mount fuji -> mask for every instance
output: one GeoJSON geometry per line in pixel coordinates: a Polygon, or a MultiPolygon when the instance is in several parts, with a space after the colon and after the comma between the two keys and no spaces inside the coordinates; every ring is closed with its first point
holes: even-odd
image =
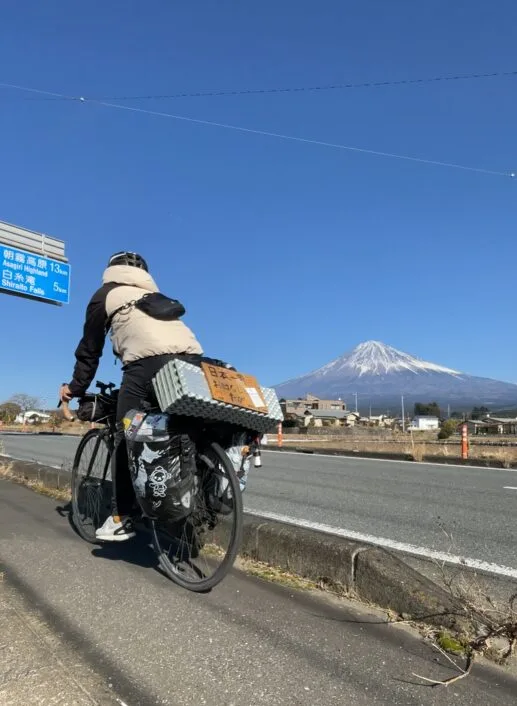
{"type": "Polygon", "coordinates": [[[374,409],[400,406],[400,398],[403,394],[408,403],[435,401],[442,405],[450,404],[452,408],[461,410],[477,405],[502,408],[506,406],[517,406],[517,385],[485,378],[468,375],[456,370],[422,360],[377,341],[368,341],[360,344],[350,352],[334,360],[318,370],[276,386],[280,398],[296,398],[309,394],[328,399],[341,397],[350,403],[356,393],[360,407],[371,404],[374,409]]]}

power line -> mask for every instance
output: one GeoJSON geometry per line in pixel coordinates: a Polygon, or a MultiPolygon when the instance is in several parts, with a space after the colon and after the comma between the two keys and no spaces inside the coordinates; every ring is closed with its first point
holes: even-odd
{"type": "MultiPolygon", "coordinates": [[[[337,149],[341,150],[426,164],[497,176],[515,177],[517,173],[494,170],[413,156],[399,154],[329,142],[258,129],[185,116],[130,106],[100,100],[78,97],[78,101],[120,110],[160,117],[202,125],[215,127],[290,141],[337,149]]],[[[0,86],[6,86],[19,90],[33,92],[45,95],[67,97],[62,94],[12,84],[8,84],[0,82],[0,86]]]]}
{"type": "Polygon", "coordinates": [[[52,97],[59,100],[68,100],[72,101],[77,100],[85,100],[73,96],[69,96],[62,94],[20,85],[2,82],[0,82],[0,87],[8,88],[38,94],[42,95],[40,96],[52,97]]]}
{"type": "MultiPolygon", "coordinates": [[[[363,88],[373,88],[435,83],[440,82],[449,82],[517,76],[517,69],[512,71],[450,75],[385,81],[373,81],[357,83],[346,83],[326,84],[310,86],[263,88],[259,89],[238,89],[183,92],[169,94],[106,96],[93,96],[87,99],[92,100],[113,100],[117,101],[136,100],[152,100],[177,99],[195,97],[211,97],[257,95],[277,94],[311,92],[320,92],[363,88]]],[[[72,96],[64,96],[52,93],[48,93],[46,97],[32,98],[26,98],[21,100],[81,100],[81,98],[72,96]]],[[[6,87],[12,87],[7,84],[0,84],[6,87]]],[[[34,90],[35,93],[47,93],[34,90]]]]}
{"type": "Polygon", "coordinates": [[[102,106],[177,120],[238,131],[308,144],[367,154],[376,156],[393,158],[425,164],[452,168],[492,175],[516,177],[514,172],[506,172],[481,168],[411,156],[392,153],[329,142],[268,131],[195,118],[156,111],[151,111],[135,107],[100,101],[88,101],[102,106]]]}

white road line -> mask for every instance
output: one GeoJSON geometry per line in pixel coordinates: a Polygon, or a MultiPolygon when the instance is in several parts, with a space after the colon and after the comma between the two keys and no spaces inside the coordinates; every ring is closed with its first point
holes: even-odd
{"type": "Polygon", "coordinates": [[[400,542],[386,538],[369,535],[346,529],[308,521],[276,513],[257,511],[245,507],[245,512],[259,517],[319,531],[328,534],[340,536],[344,538],[409,554],[456,565],[462,565],[472,569],[512,578],[517,579],[517,569],[480,560],[468,558],[400,542]]]}
{"type": "MultiPolygon", "coordinates": [[[[517,569],[480,560],[463,557],[433,550],[427,548],[400,542],[386,538],[360,533],[355,531],[314,522],[270,512],[259,512],[245,507],[245,512],[257,516],[338,536],[357,541],[398,551],[409,554],[452,564],[465,566],[477,570],[512,578],[517,579],[517,569]]],[[[360,458],[356,460],[391,462],[398,463],[392,460],[360,458]]],[[[316,456],[324,456],[332,458],[350,458],[321,454],[310,454],[316,456]]],[[[2,456],[16,460],[29,460],[27,459],[20,459],[4,453],[2,456]]],[[[299,455],[297,452],[277,452],[275,453],[299,455]]],[[[52,466],[44,464],[59,470],[64,470],[62,466],[52,466]]],[[[517,490],[517,487],[506,486],[503,488],[517,490]]],[[[508,469],[491,469],[495,470],[510,470],[508,469]]],[[[443,464],[428,464],[441,466],[443,464]]],[[[415,463],[403,461],[401,463],[415,463]]],[[[454,466],[464,468],[464,466],[454,466]]],[[[42,462],[32,461],[38,463],[42,462]]]]}
{"type": "Polygon", "coordinates": [[[517,490],[517,487],[508,486],[504,486],[504,489],[517,490]]]}
{"type": "Polygon", "coordinates": [[[517,469],[506,469],[487,466],[473,466],[458,464],[423,462],[418,462],[406,460],[375,458],[347,455],[314,453],[310,450],[306,453],[294,451],[276,451],[268,448],[264,448],[263,453],[273,453],[283,455],[294,455],[300,457],[319,457],[330,458],[339,461],[363,461],[385,463],[410,464],[416,467],[423,466],[435,466],[443,469],[452,468],[461,468],[465,470],[478,470],[497,471],[509,473],[517,473],[517,469]]]}

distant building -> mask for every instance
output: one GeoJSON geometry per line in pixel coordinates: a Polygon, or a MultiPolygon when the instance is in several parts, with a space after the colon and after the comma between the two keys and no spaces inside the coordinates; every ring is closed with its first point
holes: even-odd
{"type": "Polygon", "coordinates": [[[497,418],[488,416],[482,420],[468,420],[465,422],[461,422],[458,426],[458,431],[460,431],[463,424],[466,423],[470,434],[479,435],[501,435],[505,434],[510,435],[517,435],[517,419],[507,418],[497,418]]]}
{"type": "Polygon", "coordinates": [[[31,410],[21,413],[15,418],[15,422],[20,424],[24,424],[45,423],[50,421],[51,417],[49,414],[31,410]]]}
{"type": "Polygon", "coordinates": [[[437,431],[440,425],[438,417],[434,416],[426,416],[423,415],[419,416],[415,416],[411,423],[408,427],[408,431],[437,431]]]}
{"type": "Polygon", "coordinates": [[[350,427],[354,426],[358,423],[360,416],[358,413],[352,412],[345,410],[322,410],[310,409],[305,411],[304,416],[304,425],[308,427],[311,423],[316,427],[329,426],[343,426],[350,427]]]}
{"type": "Polygon", "coordinates": [[[346,410],[346,403],[339,399],[335,400],[324,400],[309,394],[305,398],[291,399],[281,399],[280,403],[284,416],[293,415],[301,417],[308,410],[342,411],[346,410]]]}
{"type": "Polygon", "coordinates": [[[387,415],[372,415],[368,416],[360,417],[360,424],[364,426],[384,428],[392,428],[395,424],[395,420],[387,415]]]}

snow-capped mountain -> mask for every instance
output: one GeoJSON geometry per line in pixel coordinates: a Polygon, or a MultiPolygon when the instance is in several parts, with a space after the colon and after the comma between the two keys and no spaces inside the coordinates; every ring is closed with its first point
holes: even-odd
{"type": "Polygon", "coordinates": [[[517,404],[517,385],[469,375],[410,355],[378,341],[369,341],[360,344],[350,352],[315,371],[277,386],[276,390],[280,397],[289,398],[301,397],[309,393],[324,398],[342,397],[351,404],[357,392],[360,407],[371,404],[375,409],[398,404],[403,394],[408,402],[416,401],[425,402],[436,401],[441,404],[449,404],[459,409],[481,404],[500,407],[517,404]]]}

